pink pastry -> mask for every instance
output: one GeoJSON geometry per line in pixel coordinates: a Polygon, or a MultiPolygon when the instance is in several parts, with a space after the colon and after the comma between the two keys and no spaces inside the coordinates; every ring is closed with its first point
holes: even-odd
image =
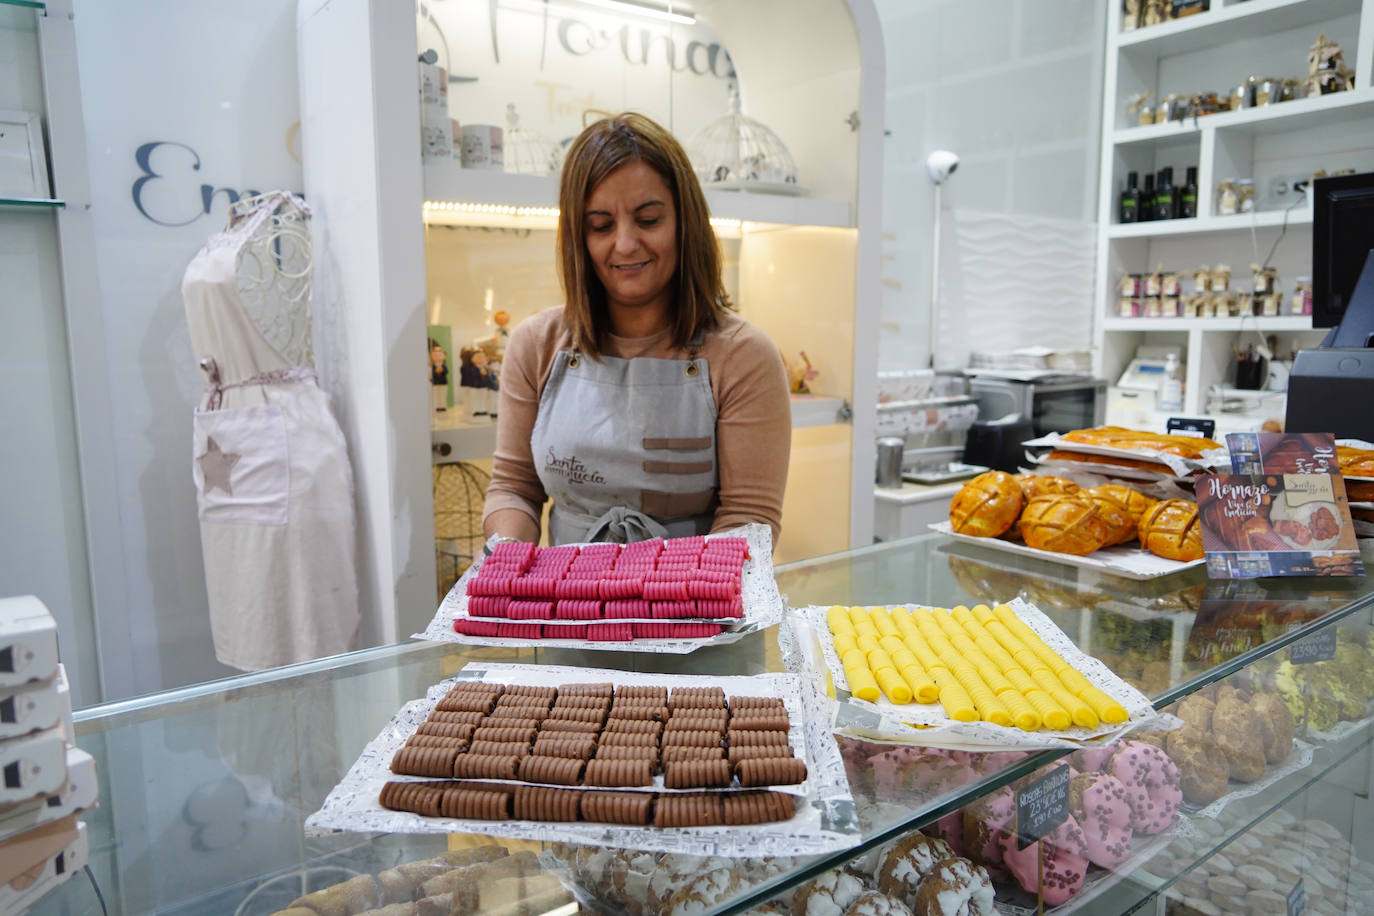
{"type": "Polygon", "coordinates": [[[1088,865],[1082,828],[1071,815],[1060,827],[1040,841],[1018,850],[1015,834],[1006,834],[1001,840],[1003,862],[1020,885],[1030,893],[1036,893],[1041,864],[1039,847],[1043,844],[1043,888],[1044,900],[1047,905],[1056,906],[1069,900],[1081,889],[1088,865]]]}
{"type": "Polygon", "coordinates": [[[1113,870],[1130,855],[1132,844],[1132,805],[1127,801],[1128,790],[1117,778],[1105,773],[1088,773],[1070,781],[1070,809],[1082,826],[1088,859],[1096,865],[1113,870]]]}
{"type": "Polygon", "coordinates": [[[1110,771],[1124,786],[1132,809],[1131,826],[1135,831],[1147,834],[1157,834],[1172,824],[1182,799],[1179,769],[1164,751],[1155,746],[1135,741],[1126,741],[1121,743],[1110,763],[1110,771]]]}
{"type": "Polygon", "coordinates": [[[466,635],[488,637],[498,636],[498,622],[494,620],[478,620],[467,618],[457,618],[453,624],[455,632],[466,635]]]}
{"type": "Polygon", "coordinates": [[[1003,787],[962,810],[964,833],[964,855],[977,864],[985,866],[991,874],[1001,877],[1007,875],[1002,863],[1002,852],[1000,841],[1006,834],[1006,829],[1015,814],[1015,801],[1011,788],[1003,787]]]}
{"type": "Polygon", "coordinates": [[[1075,752],[1072,757],[1082,772],[1095,772],[1105,769],[1110,759],[1117,749],[1115,745],[1099,748],[1084,748],[1075,752]]]}
{"type": "Polygon", "coordinates": [[[961,812],[956,811],[939,819],[930,830],[947,843],[957,856],[964,857],[963,817],[961,812]]]}

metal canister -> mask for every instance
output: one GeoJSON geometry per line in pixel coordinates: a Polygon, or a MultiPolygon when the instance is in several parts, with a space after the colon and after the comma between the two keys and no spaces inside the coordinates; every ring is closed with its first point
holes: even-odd
{"type": "Polygon", "coordinates": [[[888,488],[900,488],[902,484],[902,467],[905,445],[904,439],[897,437],[884,437],[877,440],[877,457],[876,482],[879,487],[888,488]]]}

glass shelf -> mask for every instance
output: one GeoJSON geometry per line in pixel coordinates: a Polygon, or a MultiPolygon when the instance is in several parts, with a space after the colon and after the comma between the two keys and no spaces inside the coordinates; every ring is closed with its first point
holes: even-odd
{"type": "Polygon", "coordinates": [[[0,0],[0,6],[10,6],[33,9],[42,12],[46,13],[46,4],[37,0],[0,0]]]}
{"type": "MultiPolygon", "coordinates": [[[[736,644],[679,656],[525,648],[476,648],[413,641],[82,710],[75,715],[78,745],[96,757],[102,783],[102,806],[88,814],[92,868],[114,912],[231,912],[250,894],[288,873],[328,867],[375,873],[421,855],[435,855],[435,837],[388,835],[304,836],[302,825],[398,708],[471,660],[574,665],[695,674],[751,674],[782,669],[776,630],[749,634],[736,644]],[[233,779],[253,788],[251,835],[232,849],[207,854],[182,815],[233,779]],[[145,823],[172,824],[153,841],[134,826],[145,823]]],[[[1366,579],[1274,579],[1249,582],[1209,582],[1201,567],[1142,583],[1032,558],[1010,556],[932,534],[777,567],[779,589],[795,605],[924,603],[945,606],[1023,598],[1035,604],[1083,650],[1104,660],[1162,707],[1257,663],[1276,665],[1285,646],[1335,624],[1368,626],[1358,614],[1374,606],[1374,583],[1366,579]]],[[[808,879],[944,817],[1062,757],[1064,751],[982,753],[928,781],[881,781],[873,756],[894,747],[838,738],[863,828],[849,850],[796,860],[716,907],[717,913],[743,912],[808,879]]],[[[1233,801],[1227,810],[1262,812],[1337,764],[1343,745],[1319,747],[1315,764],[1253,799],[1233,801]]],[[[1175,872],[1148,881],[1121,875],[1109,893],[1125,896],[1124,910],[1164,892],[1175,872]]],[[[37,913],[87,912],[88,883],[74,880],[47,899],[37,913]]],[[[1366,542],[1363,560],[1374,565],[1374,542],[1366,542]]],[[[1367,725],[1346,742],[1369,739],[1367,725]]]]}
{"type": "MultiPolygon", "coordinates": [[[[32,209],[54,209],[65,208],[65,201],[60,199],[30,198],[12,198],[0,197],[0,207],[32,209]]],[[[8,0],[0,0],[1,5],[8,0]]]]}

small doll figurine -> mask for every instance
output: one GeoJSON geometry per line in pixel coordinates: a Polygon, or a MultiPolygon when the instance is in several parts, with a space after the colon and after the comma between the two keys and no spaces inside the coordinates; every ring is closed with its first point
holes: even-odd
{"type": "Polygon", "coordinates": [[[486,354],[478,347],[465,347],[461,352],[460,386],[463,390],[464,401],[470,416],[487,416],[487,394],[488,388],[487,375],[484,369],[487,359],[486,354]]]}
{"type": "Polygon", "coordinates": [[[429,347],[432,402],[432,409],[437,413],[447,413],[448,379],[447,355],[442,346],[432,338],[429,338],[429,347]]]}

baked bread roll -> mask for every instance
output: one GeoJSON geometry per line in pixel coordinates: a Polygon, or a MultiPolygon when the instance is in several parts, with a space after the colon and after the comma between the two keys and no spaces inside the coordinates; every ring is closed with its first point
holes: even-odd
{"type": "Polygon", "coordinates": [[[1107,541],[1108,529],[1091,500],[1080,496],[1063,494],[1038,497],[1030,501],[1022,515],[1020,522],[1021,534],[1028,546],[1059,553],[1084,556],[1102,547],[1107,541]]]}
{"type": "Polygon", "coordinates": [[[1234,695],[1218,699],[1212,721],[1212,732],[1228,763],[1231,779],[1247,783],[1256,781],[1265,774],[1266,759],[1261,739],[1260,717],[1248,703],[1234,695]]]}
{"type": "Polygon", "coordinates": [[[970,480],[956,493],[950,504],[950,522],[954,532],[979,537],[996,537],[1007,531],[1020,515],[1024,502],[1021,490],[1013,476],[1001,471],[989,471],[970,480]]]}
{"type": "Polygon", "coordinates": [[[1079,493],[1081,489],[1078,484],[1066,478],[1055,476],[1024,473],[1014,476],[1027,503],[1036,496],[1063,494],[1074,494],[1079,493]]]}
{"type": "Polygon", "coordinates": [[[1374,450],[1359,449],[1345,446],[1337,446],[1337,461],[1342,474],[1348,476],[1374,478],[1374,450]]]}
{"type": "Polygon", "coordinates": [[[1097,428],[1071,431],[1060,437],[1064,441],[1128,449],[1148,449],[1194,459],[1200,458],[1204,451],[1220,449],[1221,445],[1213,440],[1197,437],[1158,434],[1112,426],[1104,426],[1097,428]]]}
{"type": "Polygon", "coordinates": [[[1270,763],[1279,763],[1286,759],[1292,751],[1295,732],[1295,723],[1292,713],[1279,695],[1274,693],[1262,692],[1255,695],[1250,702],[1258,717],[1261,731],[1261,741],[1266,759],[1270,763]]]}
{"type": "Polygon", "coordinates": [[[1119,484],[1104,484],[1085,491],[1097,508],[1099,514],[1108,527],[1107,547],[1136,539],[1140,517],[1156,501],[1133,489],[1119,484]]]}
{"type": "Polygon", "coordinates": [[[1102,465],[1143,470],[1171,477],[1175,474],[1170,467],[1162,463],[1140,459],[1082,453],[1059,449],[1054,449],[1049,454],[1046,460],[1081,462],[1093,465],[1102,465]]]}
{"type": "Polygon", "coordinates": [[[1154,554],[1169,559],[1187,562],[1202,558],[1204,553],[1196,503],[1181,499],[1172,499],[1156,503],[1143,513],[1138,526],[1138,536],[1142,546],[1154,554]]]}
{"type": "Polygon", "coordinates": [[[1189,724],[1182,729],[1168,733],[1166,752],[1180,769],[1180,788],[1186,801],[1197,806],[1204,806],[1219,798],[1227,792],[1230,770],[1227,759],[1207,732],[1189,724]]]}

